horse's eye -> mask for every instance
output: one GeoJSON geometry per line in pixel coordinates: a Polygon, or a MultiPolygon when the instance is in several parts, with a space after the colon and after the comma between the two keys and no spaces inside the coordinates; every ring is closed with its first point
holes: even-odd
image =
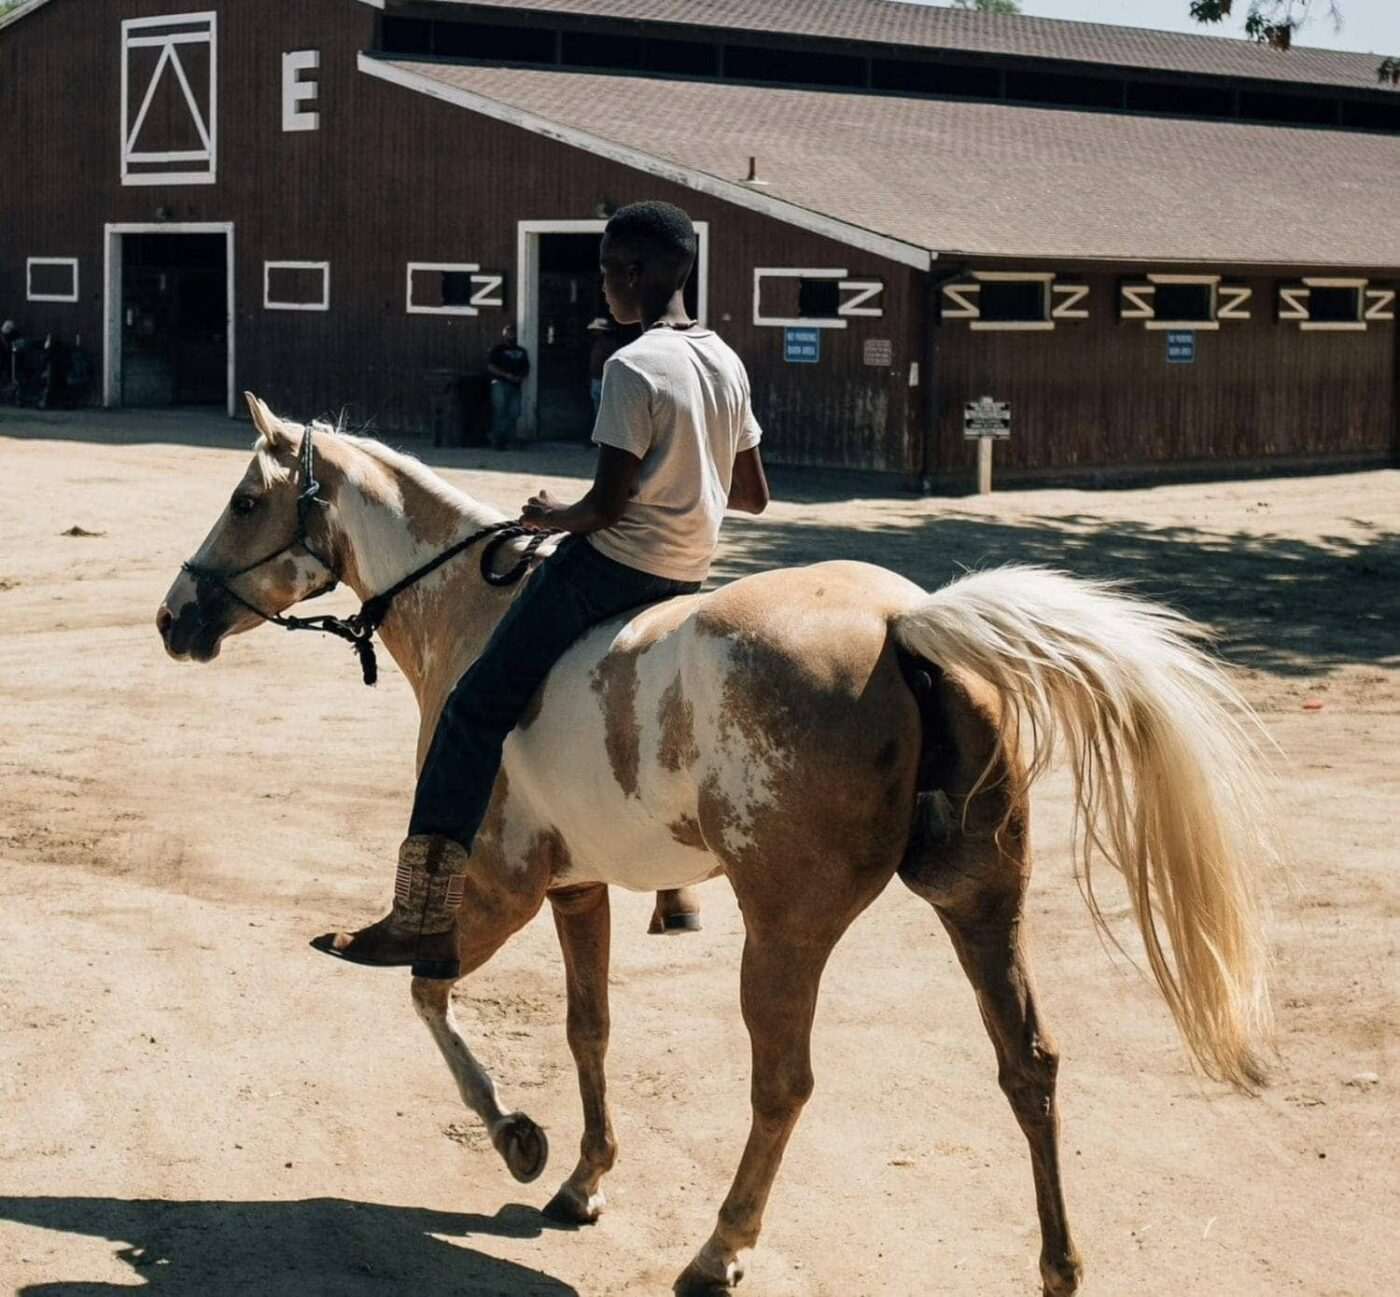
{"type": "Polygon", "coordinates": [[[238,495],[232,500],[231,507],[233,514],[240,516],[245,516],[253,512],[257,505],[257,498],[249,495],[238,495]]]}

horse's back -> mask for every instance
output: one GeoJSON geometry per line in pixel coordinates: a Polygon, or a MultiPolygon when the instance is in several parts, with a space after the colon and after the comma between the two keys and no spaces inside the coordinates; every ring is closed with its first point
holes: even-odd
{"type": "Polygon", "coordinates": [[[918,709],[902,677],[890,628],[892,618],[923,596],[919,587],[883,569],[858,563],[833,562],[748,576],[713,592],[674,599],[596,628],[567,654],[549,678],[537,712],[507,746],[507,767],[517,816],[568,844],[564,881],[607,881],[642,890],[694,881],[722,866],[731,874],[753,875],[777,852],[812,860],[833,858],[876,875],[894,872],[909,826],[920,741],[918,709]]]}

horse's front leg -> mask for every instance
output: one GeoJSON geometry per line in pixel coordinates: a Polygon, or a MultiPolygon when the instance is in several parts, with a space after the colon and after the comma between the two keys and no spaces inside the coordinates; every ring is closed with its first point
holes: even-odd
{"type": "MultiPolygon", "coordinates": [[[[416,1011],[428,1027],[452,1074],[466,1106],[480,1117],[512,1175],[522,1183],[530,1183],[542,1173],[548,1158],[548,1141],[543,1131],[525,1113],[505,1111],[500,1105],[494,1082],[472,1053],[462,1035],[450,1001],[453,980],[413,978],[412,995],[416,1011]]],[[[473,857],[473,866],[467,875],[458,924],[458,944],[462,976],[477,970],[539,910],[545,891],[545,879],[516,877],[505,883],[506,871],[493,867],[494,852],[484,851],[473,857]]]]}
{"type": "Polygon", "coordinates": [[[597,1219],[606,1202],[599,1183],[615,1163],[617,1150],[606,1101],[605,1060],[609,1037],[608,974],[610,947],[610,910],[608,890],[605,885],[588,885],[549,892],[565,964],[567,991],[567,1037],[576,1064],[584,1115],[584,1128],[578,1165],[545,1209],[547,1216],[572,1223],[591,1223],[597,1219]]]}

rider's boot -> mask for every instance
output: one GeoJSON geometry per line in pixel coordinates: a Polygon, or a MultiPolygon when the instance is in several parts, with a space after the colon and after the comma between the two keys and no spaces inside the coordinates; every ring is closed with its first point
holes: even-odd
{"type": "Polygon", "coordinates": [[[374,924],[354,932],[329,932],[310,942],[315,949],[353,963],[382,967],[410,967],[414,977],[454,979],[461,975],[456,936],[457,913],[460,908],[469,855],[457,841],[437,835],[416,835],[406,838],[400,848],[394,900],[390,913],[374,924]]]}

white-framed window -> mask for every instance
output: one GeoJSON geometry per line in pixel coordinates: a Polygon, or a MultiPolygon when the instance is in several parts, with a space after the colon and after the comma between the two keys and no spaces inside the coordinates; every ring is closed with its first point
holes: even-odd
{"type": "Polygon", "coordinates": [[[754,271],[753,304],[753,323],[760,327],[796,327],[846,329],[851,318],[880,318],[884,313],[882,298],[884,287],[882,279],[853,279],[845,268],[755,267],[754,271]]]}
{"type": "Polygon", "coordinates": [[[483,273],[477,263],[408,262],[406,279],[406,311],[410,314],[473,316],[479,314],[481,308],[504,308],[504,274],[483,273]]]}
{"type": "Polygon", "coordinates": [[[303,73],[318,73],[320,64],[319,50],[300,50],[282,53],[282,132],[302,132],[319,130],[320,112],[305,105],[318,100],[319,86],[316,76],[302,77],[303,73]]]}
{"type": "Polygon", "coordinates": [[[29,257],[26,262],[26,296],[29,301],[46,302],[76,303],[79,299],[79,282],[78,259],[73,257],[29,257]]]}
{"type": "Polygon", "coordinates": [[[330,291],[330,263],[311,261],[264,261],[264,309],[277,310],[328,311],[330,291]]]}
{"type": "Polygon", "coordinates": [[[121,181],[123,185],[212,184],[217,177],[217,15],[213,10],[124,20],[121,26],[121,181]],[[158,99],[163,107],[155,116],[171,134],[159,137],[151,123],[151,109],[158,99]]]}
{"type": "Polygon", "coordinates": [[[1381,287],[1372,288],[1368,279],[1348,277],[1305,277],[1299,283],[1278,285],[1277,318],[1282,322],[1296,322],[1301,331],[1332,332],[1365,332],[1371,322],[1393,321],[1396,293],[1394,289],[1381,287]]]}
{"type": "Polygon", "coordinates": [[[943,286],[942,319],[967,321],[970,329],[977,331],[1052,331],[1057,321],[1089,319],[1089,286],[1071,281],[1058,281],[1054,272],[1026,271],[981,271],[972,273],[970,280],[950,283],[943,286]]]}
{"type": "Polygon", "coordinates": [[[1124,281],[1120,284],[1119,319],[1125,321],[1139,321],[1147,330],[1196,331],[1219,331],[1221,320],[1241,320],[1250,318],[1248,304],[1253,290],[1243,285],[1223,286],[1219,275],[1184,274],[1149,274],[1143,281],[1124,281]],[[1222,313],[1222,304],[1229,308],[1222,313]]]}

